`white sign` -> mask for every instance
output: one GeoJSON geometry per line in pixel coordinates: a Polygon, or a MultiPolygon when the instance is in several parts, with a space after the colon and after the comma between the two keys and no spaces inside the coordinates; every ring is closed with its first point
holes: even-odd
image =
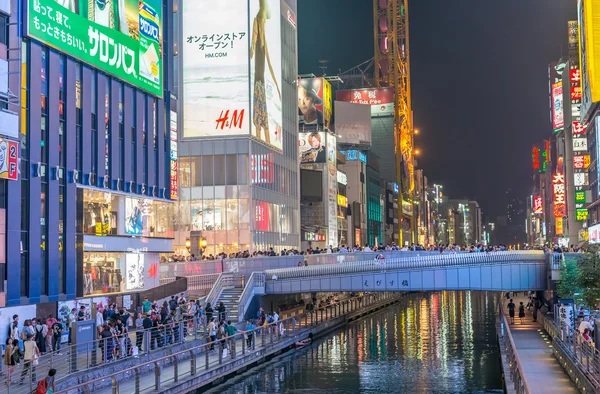
{"type": "Polygon", "coordinates": [[[586,186],[589,184],[588,177],[588,173],[586,172],[584,173],[575,173],[574,176],[574,185],[577,186],[586,186]]]}
{"type": "Polygon", "coordinates": [[[345,173],[338,171],[337,172],[337,179],[338,183],[342,184],[343,185],[347,185],[347,176],[345,173]]]}
{"type": "Polygon", "coordinates": [[[588,150],[587,143],[587,138],[573,138],[573,151],[577,152],[582,151],[586,151],[588,150]]]}

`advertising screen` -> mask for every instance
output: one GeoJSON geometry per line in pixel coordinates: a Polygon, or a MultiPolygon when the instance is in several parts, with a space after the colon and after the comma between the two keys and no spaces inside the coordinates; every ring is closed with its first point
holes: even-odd
{"type": "Polygon", "coordinates": [[[336,125],[336,134],[339,135],[339,144],[345,146],[357,148],[367,148],[371,146],[372,139],[371,116],[371,110],[369,105],[350,103],[339,101],[335,101],[336,125]]]}
{"type": "Polygon", "coordinates": [[[553,99],[552,111],[553,127],[555,131],[564,127],[564,118],[563,103],[562,82],[560,82],[552,85],[552,101],[553,99]]]}
{"type": "Polygon", "coordinates": [[[183,5],[183,82],[184,120],[183,137],[227,136],[248,134],[251,121],[249,87],[248,9],[246,0],[219,1],[193,0],[184,0],[183,5]]]}
{"type": "Polygon", "coordinates": [[[148,235],[149,230],[148,221],[148,217],[152,215],[152,200],[148,199],[126,198],[125,201],[125,230],[127,234],[136,235],[148,235]]]}
{"type": "Polygon", "coordinates": [[[144,288],[144,259],[145,255],[140,253],[127,253],[125,258],[126,264],[126,274],[125,281],[127,290],[138,290],[144,288]]]}
{"type": "Polygon", "coordinates": [[[582,96],[581,115],[583,120],[592,107],[592,103],[600,101],[600,22],[597,17],[600,11],[600,4],[594,0],[580,0],[578,3],[578,20],[580,28],[580,33],[579,37],[582,96]]]}
{"type": "Polygon", "coordinates": [[[281,41],[280,0],[250,0],[250,69],[252,104],[252,135],[258,139],[275,148],[282,150],[282,109],[281,80],[282,73],[281,58],[281,41]]]}
{"type": "Polygon", "coordinates": [[[309,128],[311,126],[318,126],[330,128],[330,124],[333,104],[332,101],[331,86],[329,82],[323,78],[306,78],[298,81],[298,97],[299,123],[309,128]]]}
{"type": "Polygon", "coordinates": [[[301,164],[318,163],[325,163],[327,158],[326,136],[326,132],[313,132],[311,133],[299,133],[299,159],[301,164]]]}
{"type": "Polygon", "coordinates": [[[251,157],[251,176],[253,184],[272,184],[274,181],[274,157],[272,153],[267,154],[253,154],[251,157]]]}
{"type": "Polygon", "coordinates": [[[27,8],[27,31],[29,36],[112,75],[139,88],[161,97],[163,92],[162,69],[162,0],[71,1],[39,0],[26,0],[27,8]]]}
{"type": "Polygon", "coordinates": [[[600,243],[600,224],[592,226],[588,228],[588,239],[590,244],[596,244],[600,243]]]}

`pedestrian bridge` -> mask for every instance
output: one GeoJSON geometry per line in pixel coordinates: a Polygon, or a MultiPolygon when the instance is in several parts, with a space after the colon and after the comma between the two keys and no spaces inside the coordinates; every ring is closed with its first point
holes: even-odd
{"type": "Polygon", "coordinates": [[[518,291],[547,289],[548,276],[547,272],[552,256],[541,251],[508,251],[504,252],[430,255],[383,260],[373,260],[344,263],[280,269],[265,270],[264,293],[273,294],[320,292],[426,291],[437,290],[505,290],[518,291]]]}

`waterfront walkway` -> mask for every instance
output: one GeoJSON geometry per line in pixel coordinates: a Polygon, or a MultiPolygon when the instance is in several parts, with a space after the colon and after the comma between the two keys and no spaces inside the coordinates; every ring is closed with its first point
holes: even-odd
{"type": "Polygon", "coordinates": [[[204,344],[149,362],[143,362],[136,366],[76,385],[57,384],[57,394],[101,393],[114,394],[125,393],[129,394],[145,392],[172,394],[193,391],[197,388],[222,378],[239,370],[243,370],[293,346],[295,342],[304,339],[311,333],[315,335],[332,329],[349,320],[399,301],[400,296],[388,293],[371,293],[363,296],[346,299],[311,312],[299,313],[266,328],[252,330],[254,340],[251,347],[247,348],[247,340],[243,333],[239,333],[227,340],[229,349],[224,355],[218,342],[214,344],[215,352],[210,351],[210,344],[204,344]]]}
{"type": "MultiPolygon", "coordinates": [[[[563,394],[578,393],[578,391],[553,354],[552,345],[552,340],[539,322],[533,322],[532,313],[526,310],[526,314],[523,325],[518,317],[519,302],[523,302],[527,306],[527,299],[522,292],[519,296],[513,297],[513,301],[517,307],[515,313],[515,324],[508,324],[519,357],[523,375],[531,394],[563,394]]],[[[503,298],[507,320],[509,320],[507,307],[508,301],[503,298]]],[[[507,387],[512,386],[512,382],[507,381],[507,387]]]]}

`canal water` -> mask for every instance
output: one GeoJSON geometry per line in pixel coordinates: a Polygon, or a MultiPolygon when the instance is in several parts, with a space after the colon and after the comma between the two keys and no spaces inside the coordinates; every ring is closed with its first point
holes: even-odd
{"type": "Polygon", "coordinates": [[[283,393],[312,393],[335,394],[358,393],[502,393],[500,357],[495,328],[496,316],[498,309],[498,292],[457,292],[447,291],[407,295],[402,302],[346,326],[316,341],[310,347],[286,353],[206,392],[234,394],[283,393]]]}

